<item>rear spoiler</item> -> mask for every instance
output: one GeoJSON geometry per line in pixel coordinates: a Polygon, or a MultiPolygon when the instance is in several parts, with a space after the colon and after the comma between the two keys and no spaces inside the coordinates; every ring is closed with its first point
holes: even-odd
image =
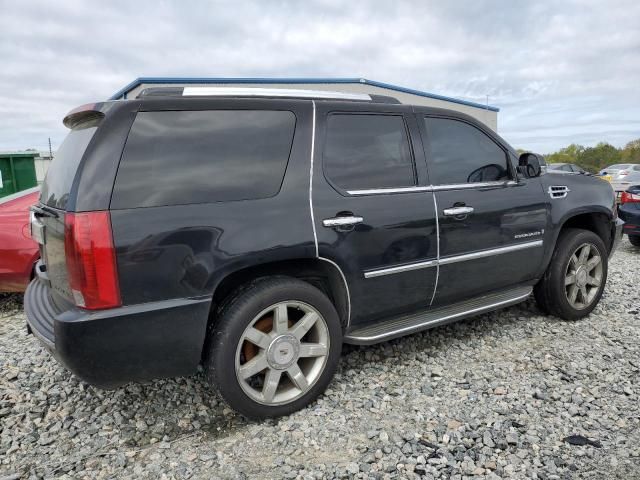
{"type": "Polygon", "coordinates": [[[92,127],[104,118],[104,114],[101,110],[104,104],[105,103],[92,103],[80,106],[70,111],[63,119],[63,124],[70,129],[76,128],[78,125],[90,122],[92,127]]]}

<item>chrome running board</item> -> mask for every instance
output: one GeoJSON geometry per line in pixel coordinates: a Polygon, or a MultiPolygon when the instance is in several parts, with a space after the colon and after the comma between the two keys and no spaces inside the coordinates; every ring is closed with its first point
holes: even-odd
{"type": "Polygon", "coordinates": [[[363,345],[370,345],[406,335],[471,316],[498,309],[518,303],[526,299],[531,293],[533,288],[528,286],[511,289],[470,299],[450,306],[436,308],[421,312],[394,318],[387,319],[352,330],[344,338],[344,343],[363,345]]]}

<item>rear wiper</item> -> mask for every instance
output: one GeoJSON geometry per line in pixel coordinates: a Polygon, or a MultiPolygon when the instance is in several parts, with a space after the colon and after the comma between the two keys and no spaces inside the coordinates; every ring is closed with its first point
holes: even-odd
{"type": "Polygon", "coordinates": [[[31,205],[30,209],[36,217],[45,217],[58,218],[58,213],[56,210],[43,205],[42,206],[36,205],[31,205]]]}

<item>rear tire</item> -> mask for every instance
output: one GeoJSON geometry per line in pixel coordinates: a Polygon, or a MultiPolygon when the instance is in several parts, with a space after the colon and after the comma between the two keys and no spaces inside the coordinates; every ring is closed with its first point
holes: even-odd
{"type": "Polygon", "coordinates": [[[587,316],[599,302],[606,283],[608,262],[608,252],[601,238],[593,232],[580,229],[565,229],[560,234],[552,257],[546,272],[534,289],[534,296],[541,310],[545,313],[554,315],[567,320],[576,320],[587,316]]]}
{"type": "Polygon", "coordinates": [[[631,244],[635,246],[640,247],[640,235],[628,235],[629,240],[631,244]]]}
{"type": "Polygon", "coordinates": [[[209,336],[205,366],[208,380],[217,387],[226,402],[244,416],[258,419],[286,415],[305,407],[324,391],[331,380],[338,365],[342,346],[342,329],[336,309],[326,295],[310,284],[291,277],[272,277],[258,279],[245,286],[225,301],[209,336]]]}

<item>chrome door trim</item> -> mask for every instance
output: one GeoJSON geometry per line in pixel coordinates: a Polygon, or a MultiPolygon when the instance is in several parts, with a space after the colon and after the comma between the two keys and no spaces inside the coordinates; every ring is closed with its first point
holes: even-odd
{"type": "Polygon", "coordinates": [[[479,251],[466,254],[452,256],[440,258],[439,263],[440,265],[444,265],[488,257],[521,250],[531,248],[539,247],[543,245],[543,240],[535,240],[537,241],[523,242],[502,247],[479,251]]]}
{"type": "Polygon", "coordinates": [[[438,207],[437,200],[435,192],[432,192],[433,199],[435,212],[436,230],[436,238],[437,242],[436,245],[437,249],[436,253],[438,262],[436,266],[436,276],[435,283],[432,295],[429,306],[432,306],[436,295],[439,279],[439,274],[440,266],[439,262],[440,256],[440,237],[439,220],[438,207]]]}
{"type": "Polygon", "coordinates": [[[435,259],[433,260],[425,261],[403,265],[392,267],[380,269],[365,271],[363,276],[366,278],[373,278],[392,274],[399,273],[431,267],[437,266],[439,260],[435,259]]]}
{"type": "Polygon", "coordinates": [[[316,257],[319,257],[319,248],[316,229],[313,206],[312,194],[314,161],[315,140],[316,120],[316,108],[315,101],[312,101],[313,112],[312,115],[312,132],[311,143],[310,166],[309,189],[309,201],[311,221],[314,240],[315,250],[316,257]]]}
{"type": "Polygon", "coordinates": [[[364,274],[365,278],[371,278],[398,273],[437,266],[472,260],[508,253],[525,249],[539,247],[543,245],[543,240],[535,240],[537,241],[524,242],[510,245],[503,247],[496,248],[474,252],[466,254],[451,256],[442,258],[385,268],[365,271],[364,274]]]}
{"type": "Polygon", "coordinates": [[[345,288],[347,296],[347,321],[346,328],[350,327],[351,311],[351,302],[349,286],[345,276],[342,270],[337,263],[327,258],[318,256],[319,260],[327,262],[337,269],[343,281],[345,288]]]}

